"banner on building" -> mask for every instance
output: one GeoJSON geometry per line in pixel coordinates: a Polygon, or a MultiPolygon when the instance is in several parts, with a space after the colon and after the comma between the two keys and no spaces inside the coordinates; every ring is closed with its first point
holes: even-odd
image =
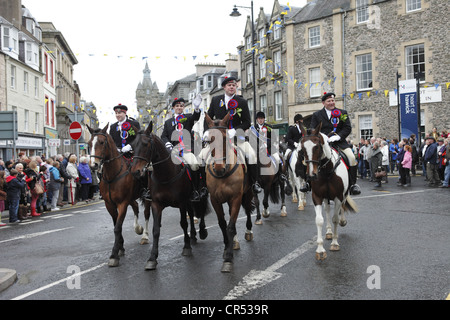
{"type": "Polygon", "coordinates": [[[416,82],[415,78],[410,80],[399,81],[400,107],[401,131],[401,138],[409,138],[413,134],[418,135],[418,111],[419,113],[417,102],[417,91],[416,82]]]}

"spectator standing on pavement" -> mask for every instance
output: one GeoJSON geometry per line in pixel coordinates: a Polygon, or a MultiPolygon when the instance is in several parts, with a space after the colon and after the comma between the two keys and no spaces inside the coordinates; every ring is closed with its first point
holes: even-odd
{"type": "Polygon", "coordinates": [[[7,225],[1,222],[1,217],[2,213],[5,209],[5,203],[7,194],[5,190],[6,189],[5,172],[4,170],[0,171],[0,227],[7,225]]]}
{"type": "Polygon", "coordinates": [[[22,190],[25,186],[25,180],[19,180],[17,177],[19,172],[15,169],[10,170],[10,176],[6,177],[7,191],[7,199],[9,207],[9,223],[19,223],[18,214],[19,204],[22,192],[22,190]]]}
{"type": "Polygon", "coordinates": [[[49,187],[47,188],[51,189],[53,195],[51,203],[51,210],[54,211],[60,210],[57,206],[61,184],[64,180],[60,175],[60,171],[59,170],[60,164],[58,161],[54,161],[52,166],[50,170],[50,180],[49,187]]]}
{"type": "Polygon", "coordinates": [[[443,158],[442,163],[443,164],[445,168],[444,173],[444,180],[442,186],[439,186],[443,188],[448,188],[449,187],[450,179],[450,155],[449,148],[450,138],[446,138],[444,142],[447,147],[446,153],[443,158]]]}
{"type": "MultiPolygon", "coordinates": [[[[388,142],[384,140],[382,140],[381,143],[382,161],[382,166],[383,166],[386,173],[390,172],[389,171],[389,149],[388,142]]],[[[386,174],[385,178],[385,182],[388,183],[388,174],[386,174]]]]}
{"type": "Polygon", "coordinates": [[[80,195],[81,193],[81,200],[88,202],[89,188],[92,183],[92,177],[90,168],[87,162],[88,162],[88,158],[86,157],[81,157],[80,159],[80,163],[78,167],[79,175],[80,176],[81,190],[80,195]]]}
{"type": "Polygon", "coordinates": [[[77,159],[76,155],[71,154],[73,155],[70,155],[68,165],[67,163],[66,171],[70,178],[68,181],[68,200],[73,206],[77,202],[75,197],[76,195],[76,183],[79,179],[78,172],[76,164],[77,159]]]}
{"type": "Polygon", "coordinates": [[[437,168],[438,163],[437,148],[437,144],[435,139],[432,135],[427,138],[427,143],[428,145],[425,151],[424,158],[424,162],[426,165],[426,169],[428,184],[428,186],[433,187],[437,187],[440,183],[437,168]]]}
{"type": "Polygon", "coordinates": [[[403,174],[401,182],[404,187],[408,187],[411,186],[411,179],[410,172],[412,165],[412,149],[410,145],[405,145],[404,148],[404,152],[403,159],[401,164],[403,169],[403,174]]]}

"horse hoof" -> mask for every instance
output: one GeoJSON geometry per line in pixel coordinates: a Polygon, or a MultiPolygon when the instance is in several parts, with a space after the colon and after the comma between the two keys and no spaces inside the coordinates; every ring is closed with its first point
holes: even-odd
{"type": "Polygon", "coordinates": [[[261,219],[257,219],[255,222],[255,225],[262,225],[263,223],[261,219]]]}
{"type": "Polygon", "coordinates": [[[281,217],[286,217],[287,215],[287,211],[285,206],[283,206],[280,214],[281,217]]]}
{"type": "Polygon", "coordinates": [[[221,270],[222,273],[228,273],[232,272],[233,268],[233,263],[231,262],[224,262],[221,270]]]}
{"type": "Polygon", "coordinates": [[[147,261],[146,265],[145,266],[145,270],[155,270],[157,265],[157,261],[149,261],[151,260],[147,261]]]}
{"type": "Polygon", "coordinates": [[[264,210],[262,214],[263,217],[266,218],[270,217],[270,213],[269,210],[264,210]]]}
{"type": "Polygon", "coordinates": [[[143,230],[144,230],[142,226],[136,226],[135,229],[135,233],[139,235],[142,235],[143,234],[143,230]]]}
{"type": "Polygon", "coordinates": [[[149,240],[148,239],[144,239],[144,238],[140,240],[140,244],[142,245],[149,244],[149,240]]]}
{"type": "Polygon", "coordinates": [[[190,248],[183,248],[182,255],[185,256],[191,256],[192,254],[192,249],[190,248]]]}
{"type": "Polygon", "coordinates": [[[298,207],[298,211],[304,211],[305,209],[303,204],[300,204],[298,207]]]}
{"type": "Polygon", "coordinates": [[[233,244],[233,250],[240,250],[240,243],[238,241],[234,241],[233,244]]]}
{"type": "Polygon", "coordinates": [[[321,261],[325,260],[327,256],[326,252],[325,251],[323,252],[316,252],[316,260],[321,261]]]}
{"type": "Polygon", "coordinates": [[[247,231],[245,234],[245,240],[248,241],[252,241],[253,239],[253,232],[251,231],[247,231]]]}
{"type": "Polygon", "coordinates": [[[208,231],[205,229],[199,231],[200,239],[202,240],[206,239],[208,235],[208,231]]]}
{"type": "Polygon", "coordinates": [[[339,223],[339,224],[341,227],[345,227],[347,224],[347,220],[341,220],[339,223]]]}
{"type": "Polygon", "coordinates": [[[336,244],[330,246],[330,251],[340,251],[340,246],[338,245],[334,245],[336,244]]]}
{"type": "Polygon", "coordinates": [[[298,199],[297,198],[293,198],[292,201],[293,203],[297,203],[298,201],[298,199]]]}
{"type": "Polygon", "coordinates": [[[121,257],[125,255],[125,250],[124,249],[120,249],[118,253],[119,257],[121,257]]]}
{"type": "Polygon", "coordinates": [[[325,240],[332,240],[332,233],[327,233],[325,238],[327,239],[325,240]]]}
{"type": "Polygon", "coordinates": [[[109,267],[118,267],[119,265],[119,259],[110,258],[108,264],[109,267]]]}

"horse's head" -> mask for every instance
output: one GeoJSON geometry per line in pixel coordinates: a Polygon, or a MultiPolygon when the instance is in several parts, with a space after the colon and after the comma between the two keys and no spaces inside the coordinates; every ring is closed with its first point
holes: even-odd
{"type": "Polygon", "coordinates": [[[90,163],[89,163],[91,167],[97,169],[101,161],[108,160],[111,156],[111,148],[117,151],[113,142],[112,138],[108,139],[107,129],[109,125],[109,123],[102,129],[93,129],[86,125],[91,135],[91,137],[88,143],[90,152],[90,163]]]}
{"type": "Polygon", "coordinates": [[[134,152],[133,159],[133,163],[131,171],[137,173],[137,175],[143,175],[151,161],[154,151],[154,135],[152,134],[153,124],[151,121],[149,125],[145,131],[138,131],[134,128],[135,132],[138,132],[135,138],[131,144],[132,148],[134,152]]]}
{"type": "Polygon", "coordinates": [[[208,125],[210,133],[209,136],[210,140],[210,144],[211,156],[213,160],[213,169],[219,176],[222,172],[224,174],[226,170],[227,148],[229,144],[227,137],[228,124],[230,119],[230,114],[228,113],[223,119],[219,120],[213,120],[205,113],[205,120],[208,125]]]}
{"type": "MultiPolygon", "coordinates": [[[[329,146],[325,135],[320,132],[323,123],[319,123],[319,125],[308,135],[306,131],[303,127],[301,129],[303,137],[299,146],[298,152],[302,155],[307,168],[306,173],[309,178],[313,180],[317,178],[319,172],[320,164],[322,159],[331,157],[331,150],[329,146]]],[[[299,159],[303,158],[299,156],[299,159]]]]}

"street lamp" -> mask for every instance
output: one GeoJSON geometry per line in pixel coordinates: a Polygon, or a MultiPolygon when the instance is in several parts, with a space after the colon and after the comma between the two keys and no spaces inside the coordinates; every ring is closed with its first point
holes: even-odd
{"type": "MultiPolygon", "coordinates": [[[[236,6],[235,4],[231,14],[229,15],[232,17],[238,17],[242,15],[238,12],[238,8],[243,8],[252,10],[251,11],[251,28],[252,32],[251,36],[252,40],[252,46],[254,46],[256,41],[255,40],[254,20],[253,5],[253,1],[251,1],[251,5],[250,7],[240,6],[236,6]]],[[[252,81],[253,89],[253,108],[254,124],[256,124],[256,84],[255,63],[255,50],[252,50],[252,73],[253,77],[252,81]]]]}

